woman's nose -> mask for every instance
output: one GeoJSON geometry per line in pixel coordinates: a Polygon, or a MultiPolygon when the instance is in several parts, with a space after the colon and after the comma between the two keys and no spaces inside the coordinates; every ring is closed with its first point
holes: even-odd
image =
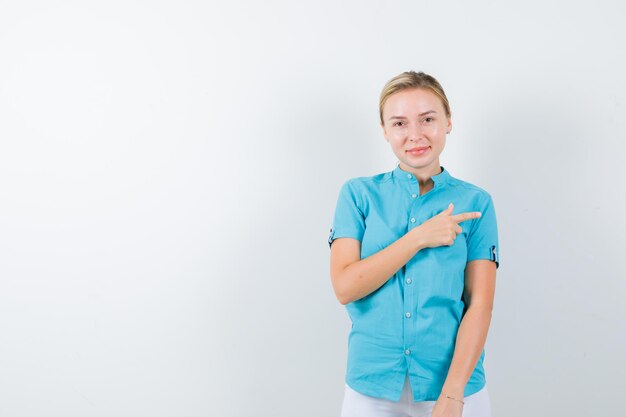
{"type": "Polygon", "coordinates": [[[410,126],[409,125],[408,133],[409,139],[416,140],[417,140],[421,137],[423,133],[420,125],[418,124],[414,124],[410,126]]]}

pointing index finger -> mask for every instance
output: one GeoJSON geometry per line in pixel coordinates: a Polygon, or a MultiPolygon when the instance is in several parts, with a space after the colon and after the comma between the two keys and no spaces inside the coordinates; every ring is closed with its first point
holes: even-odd
{"type": "Polygon", "coordinates": [[[481,212],[466,212],[464,213],[457,214],[451,216],[454,221],[458,223],[468,220],[469,220],[481,217],[481,212]]]}

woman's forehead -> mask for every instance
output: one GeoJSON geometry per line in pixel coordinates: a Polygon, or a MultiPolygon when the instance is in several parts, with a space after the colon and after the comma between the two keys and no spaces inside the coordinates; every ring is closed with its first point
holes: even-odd
{"type": "Polygon", "coordinates": [[[439,97],[431,91],[423,89],[407,89],[395,93],[389,96],[384,106],[384,110],[399,112],[412,112],[417,111],[421,113],[428,111],[432,111],[441,112],[443,109],[443,105],[439,97]]]}

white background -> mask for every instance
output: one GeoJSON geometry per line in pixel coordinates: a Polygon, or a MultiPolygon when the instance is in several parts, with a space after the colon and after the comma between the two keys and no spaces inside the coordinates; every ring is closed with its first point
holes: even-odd
{"type": "Polygon", "coordinates": [[[258,2],[124,1],[0,1],[0,416],[339,416],[343,395],[349,319],[330,286],[328,236],[339,187],[348,178],[393,170],[396,160],[378,125],[378,97],[385,81],[405,70],[422,70],[439,78],[451,102],[454,126],[440,161],[453,175],[487,189],[493,197],[499,223],[500,258],[494,314],[486,346],[485,369],[495,417],[616,415],[623,407],[626,337],[624,244],[626,68],[623,2],[370,1],[258,2]]]}

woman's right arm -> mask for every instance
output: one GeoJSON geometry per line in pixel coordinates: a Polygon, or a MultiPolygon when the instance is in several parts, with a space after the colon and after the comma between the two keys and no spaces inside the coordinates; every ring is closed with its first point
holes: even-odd
{"type": "Polygon", "coordinates": [[[330,258],[330,273],[333,287],[338,301],[344,305],[362,298],[378,289],[388,280],[418,252],[426,247],[437,247],[443,245],[452,245],[456,237],[462,230],[458,223],[480,217],[481,212],[467,212],[455,215],[451,215],[453,208],[452,202],[446,209],[409,231],[400,238],[380,251],[361,260],[361,242],[353,238],[337,238],[332,242],[330,258]]]}
{"type": "Polygon", "coordinates": [[[379,288],[413,257],[420,250],[424,248],[425,244],[421,238],[421,231],[420,226],[412,229],[403,236],[382,250],[364,259],[360,259],[361,242],[353,238],[338,238],[333,241],[331,248],[330,260],[331,265],[330,274],[335,294],[339,302],[344,305],[364,297],[379,288]]]}

